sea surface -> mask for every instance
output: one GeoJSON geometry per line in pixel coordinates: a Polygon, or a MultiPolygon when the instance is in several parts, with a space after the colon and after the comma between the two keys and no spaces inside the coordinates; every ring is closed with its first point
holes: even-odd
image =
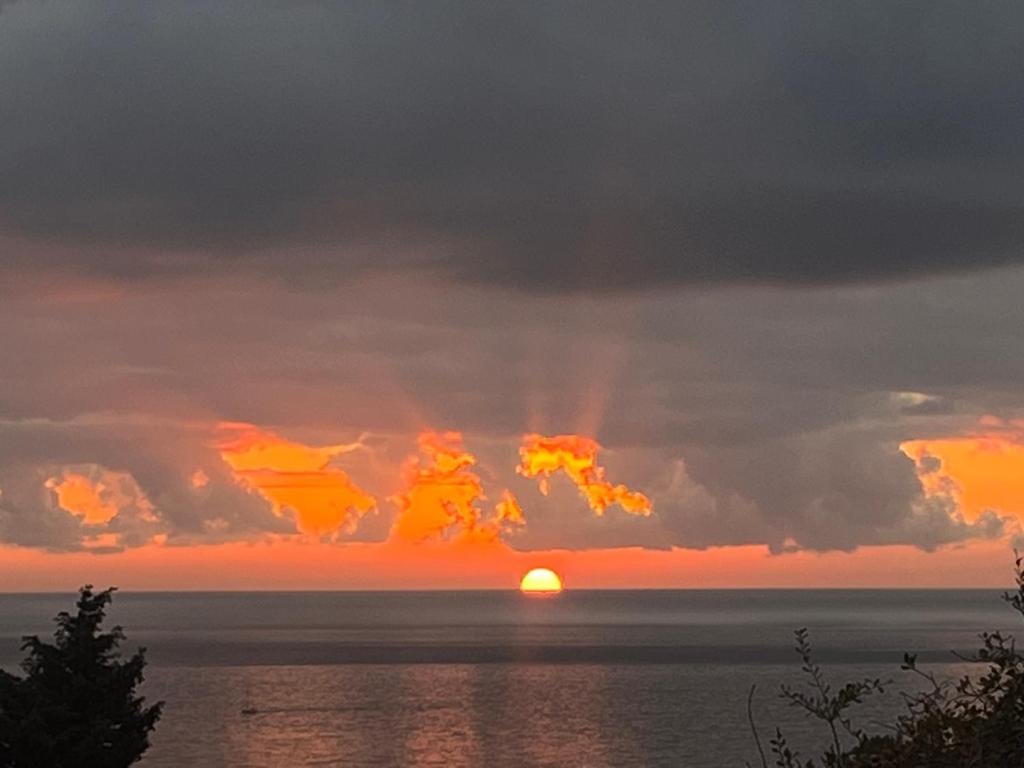
{"type": "MultiPolygon", "coordinates": [[[[860,708],[854,716],[866,728],[901,709],[897,690],[914,690],[914,681],[898,668],[904,651],[914,652],[941,676],[962,675],[972,669],[951,653],[974,650],[980,630],[1016,630],[1015,615],[989,590],[843,590],[571,591],[552,597],[528,597],[512,591],[427,592],[118,593],[109,620],[124,625],[129,648],[146,645],[149,662],[144,694],[167,705],[142,768],[337,766],[464,766],[468,768],[662,766],[705,768],[754,764],[757,757],[747,718],[747,695],[754,685],[753,711],[765,742],[778,724],[809,753],[823,744],[821,731],[778,699],[778,684],[800,682],[799,664],[792,648],[792,630],[806,626],[828,675],[837,682],[865,676],[893,679],[892,695],[860,708]]],[[[0,595],[0,668],[16,671],[21,634],[51,634],[53,615],[70,607],[72,595],[0,595]]]]}

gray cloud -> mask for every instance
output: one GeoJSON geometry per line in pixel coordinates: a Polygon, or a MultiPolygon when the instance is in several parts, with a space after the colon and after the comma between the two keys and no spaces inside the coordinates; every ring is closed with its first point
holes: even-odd
{"type": "Polygon", "coordinates": [[[989,512],[970,525],[961,518],[954,497],[924,495],[913,463],[882,435],[839,424],[822,432],[787,437],[724,451],[691,451],[690,468],[696,478],[706,478],[722,501],[713,514],[697,516],[690,507],[682,503],[667,519],[681,540],[710,545],[726,542],[765,543],[776,552],[799,549],[826,550],[852,550],[864,545],[911,544],[927,550],[968,538],[985,538],[1003,535],[1009,522],[989,512]]]}
{"type": "Polygon", "coordinates": [[[160,534],[172,545],[251,538],[270,533],[295,532],[293,521],[273,514],[267,501],[240,486],[220,458],[208,445],[208,431],[155,419],[108,418],[53,422],[32,420],[0,423],[0,541],[60,551],[85,549],[90,538],[108,534],[115,538],[97,552],[142,545],[160,534]],[[129,495],[109,522],[92,525],[61,505],[47,481],[63,479],[69,471],[103,483],[105,472],[121,473],[131,480],[133,495],[129,495]],[[200,469],[208,482],[201,488],[193,487],[191,479],[200,469]]]}
{"type": "Polygon", "coordinates": [[[258,280],[120,284],[68,281],[11,291],[0,305],[0,359],[11,362],[0,379],[0,478],[1,538],[35,546],[72,547],[88,534],[67,514],[46,506],[45,481],[68,465],[94,464],[132,476],[160,514],[160,529],[179,542],[244,539],[295,528],[235,483],[210,443],[211,425],[220,420],[252,422],[309,445],[348,443],[370,430],[373,448],[338,458],[355,482],[381,500],[379,513],[360,525],[356,538],[376,541],[386,536],[394,509],[385,499],[400,488],[400,468],[420,428],[460,429],[479,458],[491,505],[507,487],[519,496],[530,522],[511,542],[517,548],[617,546],[692,547],[754,543],[822,550],[901,542],[927,548],[1001,532],[1003,510],[969,525],[949,497],[924,497],[912,463],[897,448],[902,440],[948,436],[978,428],[980,416],[1024,417],[1019,383],[1024,377],[1022,269],[894,285],[782,291],[765,287],[683,291],[652,296],[531,296],[435,281],[394,278],[327,290],[300,290],[258,280]],[[517,439],[524,432],[595,434],[604,445],[609,478],[650,494],[657,514],[642,520],[614,510],[596,519],[569,483],[558,481],[547,499],[515,472],[517,439]],[[197,494],[188,481],[197,468],[211,478],[211,493],[197,494]]]}
{"type": "Polygon", "coordinates": [[[1020,262],[1023,242],[1024,114],[1016,34],[1024,18],[1018,3],[988,3],[983,12],[961,3],[775,4],[709,2],[639,7],[608,3],[483,5],[459,3],[233,4],[12,3],[0,9],[0,98],[6,117],[0,130],[0,229],[9,237],[2,259],[8,270],[70,269],[119,278],[253,272],[315,282],[345,281],[356,273],[425,270],[465,280],[549,291],[643,288],[700,282],[830,283],[894,278],[1020,262]]]}

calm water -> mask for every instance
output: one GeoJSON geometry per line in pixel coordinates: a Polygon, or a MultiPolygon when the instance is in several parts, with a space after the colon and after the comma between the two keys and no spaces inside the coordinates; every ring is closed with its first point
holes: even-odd
{"type": "MultiPolygon", "coordinates": [[[[949,652],[973,650],[978,630],[1015,628],[1012,614],[991,591],[571,591],[554,598],[528,598],[513,592],[119,594],[110,619],[125,626],[131,647],[139,643],[149,648],[146,695],[168,702],[143,768],[182,768],[188,766],[463,766],[477,768],[617,766],[738,766],[754,756],[744,714],[747,690],[757,684],[756,711],[766,733],[781,722],[797,741],[813,747],[818,737],[806,721],[777,701],[777,684],[798,674],[791,643],[793,628],[809,626],[820,657],[836,680],[865,675],[894,678],[901,689],[912,685],[898,669],[903,651],[914,651],[943,675],[964,673],[949,652]]],[[[20,634],[49,634],[52,615],[70,605],[67,595],[0,595],[0,666],[10,669],[17,664],[20,634]]],[[[861,710],[865,724],[889,714],[900,705],[892,699],[861,710]]]]}

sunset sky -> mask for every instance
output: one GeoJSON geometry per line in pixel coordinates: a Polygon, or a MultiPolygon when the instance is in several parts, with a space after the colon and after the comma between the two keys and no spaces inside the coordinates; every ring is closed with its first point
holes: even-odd
{"type": "Polygon", "coordinates": [[[881,22],[866,5],[705,1],[637,10],[618,3],[274,3],[207,6],[174,0],[159,4],[0,2],[0,592],[72,588],[86,581],[135,589],[513,588],[532,566],[556,568],[568,587],[1005,586],[1014,548],[1024,537],[1024,78],[1019,65],[1020,4],[900,3],[881,22]]]}

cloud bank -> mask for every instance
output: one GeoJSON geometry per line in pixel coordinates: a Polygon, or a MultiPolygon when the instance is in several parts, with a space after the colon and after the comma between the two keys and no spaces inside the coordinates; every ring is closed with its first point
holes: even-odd
{"type": "Polygon", "coordinates": [[[341,283],[359,274],[403,271],[542,292],[617,291],[702,283],[828,284],[909,277],[1021,262],[1024,240],[1020,178],[1024,165],[1023,75],[1014,64],[1024,11],[1015,3],[988,4],[984,11],[956,2],[808,6],[802,3],[699,2],[643,8],[605,2],[488,4],[379,2],[197,5],[175,0],[155,6],[94,2],[8,3],[0,12],[0,100],[8,117],[0,128],[0,228],[7,267],[74,271],[128,281],[186,275],[269,274],[291,281],[341,283]]]}
{"type": "MultiPolygon", "coordinates": [[[[1020,338],[1003,326],[1019,313],[1024,273],[1008,272],[922,284],[793,292],[749,288],[658,298],[548,298],[400,280],[327,291],[285,290],[272,283],[170,285],[113,293],[90,282],[29,289],[0,306],[0,355],[17,362],[0,381],[0,536],[5,542],[57,550],[122,548],[158,541],[171,545],[303,535],[340,542],[389,540],[400,512],[395,497],[433,494],[416,477],[450,465],[451,481],[478,482],[482,494],[463,499],[481,524],[498,514],[507,543],[519,549],[765,545],[777,552],[905,543],[927,549],[1011,532],[1019,510],[1004,499],[982,505],[930,482],[936,469],[960,472],[964,460],[938,451],[923,460],[900,448],[909,441],[985,435],[987,413],[1022,414],[1020,338]],[[523,458],[545,441],[522,436],[535,428],[539,434],[594,436],[604,448],[598,457],[589,439],[524,474],[523,458]],[[462,427],[462,442],[407,465],[419,433],[438,424],[462,427]],[[649,500],[653,515],[631,515],[611,498],[639,501],[649,500]],[[596,489],[602,516],[592,514],[586,488],[596,489]],[[532,475],[549,476],[547,496],[532,475]],[[328,501],[314,509],[306,497],[328,501]]],[[[433,496],[445,524],[435,529],[443,538],[455,535],[462,502],[433,496]]]]}

